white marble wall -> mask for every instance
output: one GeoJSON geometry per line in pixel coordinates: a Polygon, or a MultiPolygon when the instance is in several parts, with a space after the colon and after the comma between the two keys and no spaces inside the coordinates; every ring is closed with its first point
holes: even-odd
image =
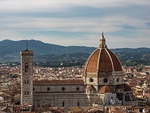
{"type": "Polygon", "coordinates": [[[43,107],[41,106],[45,103],[48,103],[49,106],[54,107],[64,107],[68,108],[72,106],[86,106],[90,105],[88,103],[87,95],[86,97],[84,85],[77,85],[79,84],[75,85],[76,84],[72,85],[65,85],[61,84],[57,85],[56,84],[54,85],[50,84],[52,85],[34,85],[33,97],[34,107],[43,107]],[[48,86],[50,90],[49,91],[47,90],[48,86]],[[63,86],[65,89],[66,90],[62,90],[63,86]]]}

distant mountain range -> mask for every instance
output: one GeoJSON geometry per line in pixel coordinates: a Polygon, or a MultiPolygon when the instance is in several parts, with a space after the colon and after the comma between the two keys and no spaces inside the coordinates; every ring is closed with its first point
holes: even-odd
{"type": "MultiPolygon", "coordinates": [[[[78,46],[63,46],[52,44],[44,43],[40,41],[36,40],[28,40],[28,47],[29,49],[34,51],[34,61],[43,62],[50,62],[61,61],[59,62],[68,61],[81,61],[85,62],[85,61],[88,57],[96,48],[92,47],[78,46]]],[[[20,51],[26,49],[26,40],[15,41],[9,40],[2,40],[4,41],[0,41],[0,62],[19,62],[20,60],[20,51]]],[[[119,58],[123,64],[125,64],[131,61],[136,59],[139,60],[147,59],[146,63],[147,62],[150,60],[150,48],[135,48],[137,49],[129,48],[121,48],[117,49],[112,49],[112,50],[119,58]]],[[[149,63],[150,65],[150,62],[149,63]]]]}
{"type": "MultiPolygon", "coordinates": [[[[45,56],[50,56],[52,55],[57,56],[65,54],[82,53],[88,53],[88,54],[92,52],[95,48],[93,47],[77,46],[66,46],[68,47],[57,45],[51,44],[40,42],[42,41],[34,40],[28,40],[27,43],[28,43],[28,47],[29,49],[34,51],[34,57],[36,61],[43,61],[49,59],[45,56]],[[45,59],[46,58],[48,59],[45,59]]],[[[0,62],[9,62],[20,61],[20,51],[26,49],[26,40],[15,41],[9,40],[2,40],[4,41],[0,41],[0,62]]]]}

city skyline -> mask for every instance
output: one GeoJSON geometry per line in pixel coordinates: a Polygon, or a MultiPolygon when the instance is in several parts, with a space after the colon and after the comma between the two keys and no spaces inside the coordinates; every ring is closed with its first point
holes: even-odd
{"type": "Polygon", "coordinates": [[[30,1],[26,0],[2,0],[0,3],[0,24],[1,22],[0,31],[0,41],[5,39],[18,40],[24,40],[29,39],[27,40],[33,39],[42,41],[48,43],[67,46],[73,45],[82,46],[86,46],[97,47],[99,44],[99,40],[101,36],[101,32],[103,31],[106,39],[106,43],[109,48],[118,48],[129,47],[133,48],[144,47],[150,47],[149,41],[150,31],[149,33],[150,25],[150,17],[149,13],[150,9],[149,7],[150,3],[148,0],[142,0],[144,1],[137,0],[136,2],[127,0],[126,1],[120,0],[113,0],[115,1],[110,0],[100,1],[96,0],[92,1],[80,0],[73,1],[73,0],[69,1],[63,0],[59,1],[59,0],[52,1],[46,0],[42,1],[38,0],[34,0],[30,1]]]}

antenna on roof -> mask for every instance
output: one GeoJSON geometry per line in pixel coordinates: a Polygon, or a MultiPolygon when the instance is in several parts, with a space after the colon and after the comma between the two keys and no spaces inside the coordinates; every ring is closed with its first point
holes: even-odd
{"type": "Polygon", "coordinates": [[[28,40],[26,38],[26,50],[28,50],[28,40]]]}

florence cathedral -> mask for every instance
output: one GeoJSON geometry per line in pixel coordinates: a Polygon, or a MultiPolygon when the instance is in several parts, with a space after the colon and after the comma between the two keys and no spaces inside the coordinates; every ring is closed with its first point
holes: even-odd
{"type": "Polygon", "coordinates": [[[48,103],[49,107],[63,107],[67,108],[77,106],[107,106],[111,105],[116,106],[124,106],[128,105],[131,106],[135,106],[137,105],[137,101],[133,94],[133,92],[129,85],[125,84],[124,81],[124,73],[122,69],[122,66],[120,62],[113,52],[107,48],[106,42],[104,37],[104,33],[102,33],[102,35],[100,39],[100,44],[96,50],[90,55],[85,64],[84,68],[83,79],[81,80],[34,80],[33,82],[33,51],[27,49],[20,52],[21,56],[21,104],[30,103],[34,108],[41,107],[44,103],[48,103]]]}

